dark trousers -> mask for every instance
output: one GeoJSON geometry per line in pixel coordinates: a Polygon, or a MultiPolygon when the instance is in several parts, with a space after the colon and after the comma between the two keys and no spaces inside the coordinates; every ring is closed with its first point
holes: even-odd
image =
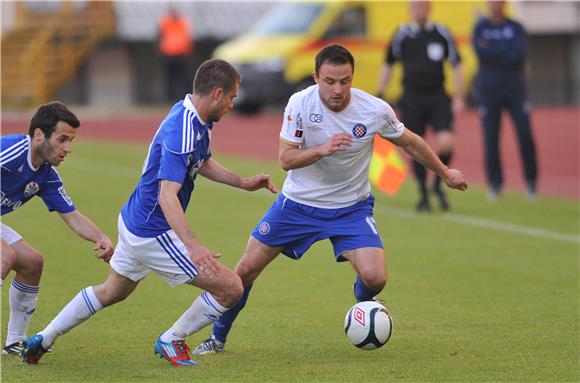
{"type": "MultiPolygon", "coordinates": [[[[422,137],[425,135],[426,128],[429,124],[436,133],[447,131],[452,132],[453,128],[453,118],[451,108],[451,101],[449,97],[445,92],[443,88],[439,89],[415,91],[406,90],[399,102],[399,106],[402,114],[402,121],[408,129],[422,137]]],[[[427,192],[426,181],[427,175],[426,170],[418,161],[413,161],[413,169],[418,185],[420,194],[423,199],[427,198],[427,192]]],[[[452,153],[439,153],[439,157],[445,165],[448,165],[451,159],[452,153]]],[[[434,184],[435,190],[440,190],[440,178],[436,176],[434,184]]]]}
{"type": "Polygon", "coordinates": [[[501,189],[503,179],[499,149],[499,140],[501,113],[503,109],[507,109],[510,114],[516,129],[520,152],[524,169],[524,177],[528,184],[535,186],[537,178],[537,165],[535,145],[531,129],[528,104],[523,86],[506,88],[492,91],[479,91],[479,100],[480,113],[482,120],[484,137],[486,173],[489,186],[497,190],[501,189]]]}
{"type": "Polygon", "coordinates": [[[177,100],[184,98],[185,94],[191,92],[192,86],[191,82],[189,81],[188,70],[188,61],[186,56],[164,56],[164,67],[166,86],[166,100],[170,102],[174,102],[177,100]]]}

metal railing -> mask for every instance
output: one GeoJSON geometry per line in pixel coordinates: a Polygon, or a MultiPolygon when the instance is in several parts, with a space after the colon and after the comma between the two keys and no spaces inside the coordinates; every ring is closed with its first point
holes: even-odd
{"type": "Polygon", "coordinates": [[[41,104],[51,99],[55,91],[67,80],[73,76],[77,68],[94,48],[99,41],[114,34],[116,26],[116,19],[111,1],[91,1],[82,4],[62,1],[58,10],[42,11],[27,9],[24,2],[16,3],[17,8],[16,27],[2,38],[2,104],[10,106],[28,106],[41,104]]]}

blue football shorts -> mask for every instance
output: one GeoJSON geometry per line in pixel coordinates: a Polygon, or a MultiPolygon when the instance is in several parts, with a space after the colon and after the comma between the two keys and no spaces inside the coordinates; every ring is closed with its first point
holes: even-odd
{"type": "Polygon", "coordinates": [[[251,235],[260,242],[271,247],[283,247],[282,253],[293,259],[300,259],[314,243],[326,239],[330,239],[332,243],[335,257],[337,262],[347,261],[340,255],[347,251],[368,247],[383,248],[383,244],[373,216],[374,197],[372,196],[349,207],[336,209],[318,208],[298,203],[281,194],[257,225],[251,235]]]}

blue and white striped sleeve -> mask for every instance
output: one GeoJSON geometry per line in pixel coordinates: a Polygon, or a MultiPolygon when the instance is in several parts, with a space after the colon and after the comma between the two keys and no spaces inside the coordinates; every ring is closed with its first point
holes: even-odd
{"type": "Polygon", "coordinates": [[[68,213],[73,211],[76,209],[74,203],[67,193],[63,185],[63,183],[58,173],[54,167],[51,167],[47,177],[38,194],[43,200],[49,211],[56,211],[60,213],[68,213]]]}

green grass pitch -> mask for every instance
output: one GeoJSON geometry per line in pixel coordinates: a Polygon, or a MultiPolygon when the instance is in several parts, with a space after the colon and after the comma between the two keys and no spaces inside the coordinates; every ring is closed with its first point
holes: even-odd
{"type": "MultiPolygon", "coordinates": [[[[14,357],[3,357],[1,377],[4,382],[330,382],[441,381],[579,381],[579,216],[578,201],[542,197],[530,204],[522,194],[507,193],[495,205],[486,201],[484,189],[473,187],[466,193],[450,192],[454,213],[419,216],[411,212],[416,196],[413,183],[409,181],[394,199],[377,194],[375,217],[384,241],[389,267],[389,282],[381,296],[394,318],[394,333],[388,345],[376,351],[362,351],[349,344],[343,332],[343,316],[353,303],[352,286],[355,275],[349,263],[335,264],[328,241],[315,245],[299,263],[280,256],[256,282],[246,310],[239,316],[224,354],[200,357],[200,367],[176,369],[153,355],[153,345],[160,332],[170,326],[201,291],[186,285],[172,289],[151,274],[128,300],[104,310],[57,341],[52,354],[46,355],[38,366],[26,366],[14,357]]],[[[55,214],[49,214],[39,198],[3,219],[45,255],[45,266],[37,309],[31,324],[30,333],[41,330],[81,288],[103,282],[109,267],[93,257],[91,244],[76,237],[55,214]]],[[[116,240],[116,216],[137,181],[147,146],[80,140],[59,170],[68,192],[81,210],[116,240]]],[[[204,245],[223,254],[222,261],[232,269],[240,257],[251,229],[275,198],[266,192],[246,193],[200,179],[186,216],[204,245]]],[[[214,156],[230,169],[247,176],[263,170],[273,175],[280,189],[285,175],[276,164],[219,155],[214,156]]],[[[12,273],[2,290],[2,332],[6,330],[8,307],[7,292],[12,273]]],[[[210,333],[209,327],[187,339],[192,348],[210,333]]]]}

